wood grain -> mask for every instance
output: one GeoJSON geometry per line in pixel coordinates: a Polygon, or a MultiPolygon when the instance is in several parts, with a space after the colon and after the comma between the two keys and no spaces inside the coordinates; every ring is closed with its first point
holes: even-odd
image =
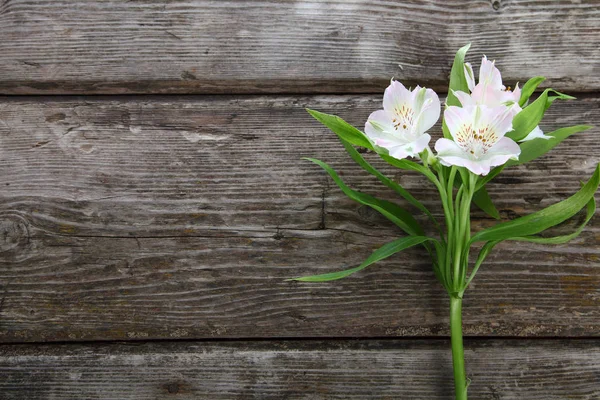
{"type": "Polygon", "coordinates": [[[228,93],[321,93],[380,92],[393,76],[411,85],[429,85],[439,90],[446,90],[451,63],[456,50],[471,41],[474,45],[468,60],[478,62],[483,53],[496,60],[510,85],[540,74],[548,77],[547,85],[566,91],[597,91],[600,87],[600,8],[597,0],[551,2],[544,0],[440,0],[391,2],[386,0],[278,1],[244,1],[171,0],[101,1],[9,0],[0,4],[0,94],[228,93]]]}
{"type": "MultiPolygon", "coordinates": [[[[380,216],[346,199],[316,166],[301,160],[302,156],[315,156],[331,163],[351,186],[393,200],[394,196],[352,163],[335,137],[305,112],[304,106],[339,114],[358,126],[381,104],[379,96],[270,96],[46,98],[2,98],[0,106],[0,341],[111,340],[158,338],[251,338],[415,336],[447,336],[447,296],[435,280],[425,253],[415,248],[378,264],[349,279],[321,284],[300,284],[283,280],[288,277],[344,269],[358,264],[376,248],[402,234],[380,216]]],[[[565,246],[503,243],[489,258],[465,298],[465,331],[467,335],[524,336],[597,336],[600,331],[600,248],[600,227],[596,218],[579,238],[565,246]]],[[[489,188],[504,218],[523,215],[564,198],[578,189],[579,182],[592,174],[600,149],[597,127],[560,145],[554,152],[526,166],[508,169],[489,188]]],[[[600,97],[583,95],[579,100],[553,105],[541,127],[546,130],[583,123],[600,126],[600,97]]],[[[419,176],[394,170],[367,154],[375,164],[410,190],[439,216],[440,210],[434,190],[419,176]]],[[[494,223],[479,213],[475,213],[474,230],[494,223]]]]}
{"type": "MultiPolygon", "coordinates": [[[[0,394],[5,400],[68,399],[250,399],[446,399],[452,398],[453,390],[449,344],[445,341],[289,341],[210,343],[167,342],[138,344],[113,344],[0,346],[0,394]]],[[[507,399],[550,400],[568,399],[591,400],[600,397],[600,347],[596,341],[588,340],[523,341],[487,340],[466,342],[467,375],[473,380],[468,390],[471,398],[485,400],[507,399]]]]}

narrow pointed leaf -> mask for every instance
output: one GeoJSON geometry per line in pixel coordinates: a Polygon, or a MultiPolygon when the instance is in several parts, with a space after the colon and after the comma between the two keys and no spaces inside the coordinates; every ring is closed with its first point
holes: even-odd
{"type": "Polygon", "coordinates": [[[446,103],[449,106],[461,106],[461,104],[453,93],[453,91],[462,91],[469,94],[469,90],[466,78],[464,74],[464,58],[471,45],[470,43],[469,43],[457,51],[451,71],[450,76],[449,88],[446,103]]]}
{"type": "Polygon", "coordinates": [[[576,193],[567,199],[532,214],[499,224],[490,228],[485,229],[477,233],[472,237],[470,242],[484,241],[505,240],[515,237],[520,237],[533,235],[537,234],[570,218],[580,210],[585,207],[594,195],[600,183],[600,164],[598,164],[591,179],[576,193]]]}
{"type": "Polygon", "coordinates": [[[526,163],[535,159],[547,153],[564,140],[573,134],[584,131],[593,127],[586,125],[578,125],[569,127],[561,128],[546,135],[553,137],[550,139],[537,138],[520,144],[521,149],[521,153],[518,160],[510,160],[506,165],[518,165],[526,163]]]}
{"type": "Polygon", "coordinates": [[[521,241],[537,243],[542,244],[553,244],[553,245],[566,243],[574,239],[581,234],[587,224],[591,219],[594,215],[596,210],[596,202],[593,196],[588,203],[586,209],[586,216],[584,221],[574,232],[570,234],[552,237],[529,236],[521,237],[516,237],[508,239],[514,241],[521,241]]]}
{"type": "Polygon", "coordinates": [[[331,130],[343,140],[352,144],[370,149],[374,149],[369,139],[364,133],[337,116],[323,113],[313,110],[307,108],[307,112],[311,114],[313,117],[331,130]]]}
{"type": "Polygon", "coordinates": [[[384,200],[378,199],[373,196],[360,192],[354,190],[345,185],[334,170],[327,164],[319,160],[310,158],[306,159],[322,167],[346,195],[353,200],[361,204],[369,206],[379,212],[403,230],[410,235],[416,235],[420,236],[425,233],[420,225],[409,212],[396,204],[384,200]]]}
{"type": "Polygon", "coordinates": [[[492,217],[496,219],[500,219],[500,215],[498,211],[494,205],[485,187],[481,187],[473,196],[473,202],[482,210],[492,217]]]}
{"type": "Polygon", "coordinates": [[[384,259],[394,254],[427,241],[433,241],[433,239],[423,236],[410,236],[408,237],[401,238],[386,244],[376,250],[361,264],[357,267],[351,269],[329,273],[295,278],[290,279],[292,280],[310,282],[322,282],[335,280],[343,278],[364,269],[374,263],[384,259]]]}
{"type": "Polygon", "coordinates": [[[542,76],[538,76],[529,79],[525,84],[521,90],[521,94],[519,102],[519,106],[523,107],[528,101],[530,97],[534,92],[537,88],[546,78],[542,76]]]}
{"type": "Polygon", "coordinates": [[[382,183],[397,193],[405,199],[411,204],[426,214],[435,222],[435,219],[428,209],[409,192],[400,185],[380,172],[365,160],[359,152],[349,143],[343,140],[341,140],[347,152],[354,161],[366,171],[378,178],[382,183]]]}
{"type": "Polygon", "coordinates": [[[473,268],[463,288],[459,293],[461,297],[475,276],[483,262],[487,256],[492,250],[500,241],[489,241],[484,244],[479,253],[477,259],[473,268]]]}

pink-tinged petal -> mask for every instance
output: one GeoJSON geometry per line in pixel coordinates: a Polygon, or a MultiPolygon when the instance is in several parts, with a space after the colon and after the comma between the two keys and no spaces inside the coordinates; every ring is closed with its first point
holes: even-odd
{"type": "Polygon", "coordinates": [[[478,175],[486,175],[490,169],[489,165],[485,165],[488,163],[482,161],[469,159],[470,158],[451,156],[438,156],[442,165],[449,166],[457,166],[464,167],[468,169],[472,172],[478,175]]]}
{"type": "Polygon", "coordinates": [[[518,83],[517,83],[511,93],[510,91],[505,92],[509,94],[509,96],[510,100],[516,103],[519,103],[521,95],[521,90],[519,87],[518,83]]]}
{"type": "Polygon", "coordinates": [[[446,156],[461,157],[467,154],[453,141],[445,138],[441,138],[436,141],[434,148],[438,155],[439,156],[444,155],[442,156],[446,156]]]}
{"type": "Polygon", "coordinates": [[[470,160],[465,163],[464,167],[465,167],[475,174],[484,176],[488,174],[490,172],[491,166],[489,162],[481,160],[470,160]]]}
{"type": "Polygon", "coordinates": [[[479,76],[479,80],[478,84],[491,87],[495,90],[504,90],[505,88],[502,84],[502,79],[499,70],[495,67],[494,62],[488,60],[486,56],[483,56],[479,76]]]}
{"type": "Polygon", "coordinates": [[[478,174],[477,162],[471,158],[468,154],[453,141],[445,138],[441,138],[436,141],[435,148],[438,158],[443,165],[448,166],[460,166],[469,168],[473,172],[478,174]]]}
{"type": "Polygon", "coordinates": [[[405,88],[403,84],[397,81],[391,81],[391,83],[386,89],[384,93],[383,106],[384,110],[389,113],[393,113],[394,109],[404,104],[411,104],[412,102],[413,96],[412,92],[405,88]]]}
{"type": "Polygon", "coordinates": [[[419,97],[423,96],[423,103],[419,106],[416,107],[417,116],[413,128],[413,134],[421,134],[425,132],[435,125],[439,118],[441,113],[441,104],[438,95],[433,90],[429,89],[424,90],[422,89],[419,96],[417,97],[417,101],[421,102],[419,97]]]}
{"type": "Polygon", "coordinates": [[[471,126],[473,121],[473,112],[476,107],[472,106],[462,108],[454,106],[451,106],[446,108],[444,112],[444,120],[448,128],[453,139],[457,140],[458,134],[461,128],[466,124],[471,126]]]}
{"type": "Polygon", "coordinates": [[[365,133],[370,140],[375,144],[381,147],[387,148],[394,145],[397,145],[399,139],[389,133],[382,131],[378,130],[372,126],[366,126],[365,133]]]}
{"type": "Polygon", "coordinates": [[[472,66],[470,63],[464,63],[464,72],[467,83],[470,92],[471,91],[472,92],[475,86],[475,78],[472,66]]]}
{"type": "Polygon", "coordinates": [[[463,107],[476,105],[476,101],[475,100],[471,95],[461,91],[452,91],[455,96],[460,102],[463,107]]]}
{"type": "Polygon", "coordinates": [[[393,127],[391,119],[386,112],[381,109],[370,114],[369,118],[365,124],[365,133],[375,144],[378,139],[380,142],[379,146],[386,147],[381,141],[392,143],[397,139],[392,135],[393,127]]]}
{"type": "Polygon", "coordinates": [[[414,154],[416,155],[422,152],[428,145],[431,139],[431,136],[427,133],[420,135],[412,144],[411,143],[414,154]]]}
{"type": "Polygon", "coordinates": [[[493,107],[501,105],[509,101],[513,100],[508,91],[497,90],[489,86],[482,84],[477,84],[474,89],[471,95],[476,104],[480,105],[484,105],[489,107],[493,107]]]}
{"type": "Polygon", "coordinates": [[[502,106],[492,107],[480,106],[479,120],[476,122],[477,128],[489,126],[498,138],[502,137],[508,132],[512,130],[512,123],[514,112],[511,107],[502,106]]]}
{"type": "Polygon", "coordinates": [[[544,139],[547,140],[553,138],[552,136],[545,135],[541,129],[537,125],[526,137],[521,140],[520,141],[520,142],[524,142],[540,138],[540,139],[544,139]]]}
{"type": "Polygon", "coordinates": [[[414,141],[409,143],[396,145],[388,148],[389,154],[393,157],[398,159],[402,159],[408,157],[417,157],[428,145],[432,137],[428,134],[422,135],[414,141]]]}
{"type": "Polygon", "coordinates": [[[487,175],[488,172],[489,174],[489,169],[493,167],[499,166],[504,164],[510,159],[516,159],[514,160],[518,159],[514,157],[509,155],[503,155],[495,155],[487,157],[484,159],[478,160],[479,165],[485,165],[487,169],[487,171],[482,175],[487,175]]]}
{"type": "Polygon", "coordinates": [[[494,145],[493,145],[483,157],[480,158],[485,159],[490,159],[497,156],[507,156],[510,158],[517,159],[521,152],[521,150],[519,146],[516,142],[509,138],[503,137],[494,145]]]}
{"type": "Polygon", "coordinates": [[[395,158],[398,159],[403,159],[408,157],[411,155],[406,149],[404,145],[400,146],[398,146],[392,147],[388,149],[389,153],[390,156],[395,158]]]}
{"type": "Polygon", "coordinates": [[[477,161],[482,165],[487,166],[487,171],[482,175],[487,175],[489,168],[505,164],[509,159],[517,160],[521,152],[519,145],[511,139],[504,137],[499,140],[486,154],[477,161]]]}
{"type": "MultiPolygon", "coordinates": [[[[447,155],[438,154],[438,158],[439,158],[442,165],[449,166],[458,166],[465,167],[475,174],[480,175],[487,175],[490,170],[490,166],[488,161],[484,160],[478,160],[468,157],[466,153],[462,152],[462,154],[445,154],[447,155]]],[[[436,145],[437,148],[437,142],[436,145]]]]}
{"type": "Polygon", "coordinates": [[[393,131],[393,126],[392,117],[388,113],[383,110],[378,110],[373,112],[369,115],[368,119],[365,125],[365,131],[367,128],[367,126],[378,128],[381,130],[391,132],[393,131]]]}

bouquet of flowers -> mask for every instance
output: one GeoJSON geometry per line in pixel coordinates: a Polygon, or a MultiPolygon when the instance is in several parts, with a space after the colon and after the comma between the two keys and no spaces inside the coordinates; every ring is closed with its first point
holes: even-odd
{"type": "Polygon", "coordinates": [[[466,290],[487,256],[498,243],[509,240],[549,244],[565,243],[578,236],[595,213],[596,207],[594,196],[600,182],[600,164],[589,180],[571,197],[534,213],[472,233],[470,225],[471,203],[475,204],[495,219],[500,217],[486,190],[486,185],[507,167],[523,164],[543,155],[571,135],[591,128],[585,125],[565,127],[546,134],[538,126],[546,111],[556,99],[566,100],[574,98],[547,88],[531,103],[530,97],[545,77],[532,77],[520,89],[517,84],[513,90],[503,85],[499,70],[484,55],[476,81],[472,66],[464,61],[469,44],[457,51],[451,71],[449,89],[444,109],[442,127],[443,135],[434,145],[435,154],[430,148],[431,137],[427,132],[438,121],[441,111],[440,99],[433,90],[418,86],[412,90],[393,80],[384,92],[383,109],[374,112],[369,116],[363,132],[338,117],[308,109],[312,116],[336,133],[352,159],[428,217],[437,232],[436,237],[427,236],[424,229],[409,211],[397,204],[356,191],[347,186],[330,166],[319,160],[307,159],[321,166],[348,197],[381,213],[407,234],[377,249],[360,265],[352,269],[293,279],[300,281],[320,282],[344,278],[396,253],[413,246],[422,245],[431,258],[434,274],[450,296],[450,328],[456,399],[466,400],[469,381],[465,372],[462,330],[462,302],[466,290]],[[383,174],[366,161],[355,146],[371,150],[392,166],[420,173],[438,189],[444,213],[444,222],[439,222],[429,210],[403,187],[383,174]],[[538,235],[569,219],[584,209],[586,214],[582,224],[573,233],[552,237],[538,235]],[[469,253],[474,244],[479,250],[475,263],[469,264],[469,253]]]}

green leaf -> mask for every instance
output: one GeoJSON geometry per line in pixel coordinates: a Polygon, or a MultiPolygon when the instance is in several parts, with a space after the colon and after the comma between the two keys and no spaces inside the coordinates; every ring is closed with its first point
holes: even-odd
{"type": "Polygon", "coordinates": [[[450,76],[449,88],[446,103],[449,106],[461,106],[461,104],[453,93],[453,91],[462,91],[469,94],[469,90],[466,78],[464,72],[464,58],[471,45],[470,43],[469,43],[457,51],[451,71],[450,76]]]}
{"type": "MultiPolygon", "coordinates": [[[[596,210],[596,205],[595,198],[592,196],[586,207],[586,217],[583,223],[571,234],[546,238],[538,236],[513,237],[505,240],[531,242],[543,244],[563,244],[568,242],[580,235],[584,228],[594,215],[596,210]]],[[[460,295],[462,295],[474,277],[486,257],[491,251],[501,240],[491,241],[486,242],[480,251],[473,269],[460,295]]]]}
{"type": "Polygon", "coordinates": [[[534,92],[537,88],[546,78],[542,76],[538,76],[532,78],[527,81],[521,90],[521,94],[519,102],[519,106],[523,107],[528,101],[530,97],[534,92]]]}
{"type": "Polygon", "coordinates": [[[473,268],[461,291],[460,290],[459,295],[462,299],[464,292],[467,288],[475,276],[478,270],[487,256],[492,250],[500,241],[489,241],[484,244],[479,253],[477,259],[473,268]]]}
{"type": "Polygon", "coordinates": [[[520,237],[533,235],[541,232],[548,228],[559,224],[573,216],[587,204],[594,195],[600,183],[600,164],[598,164],[591,179],[576,193],[567,199],[532,214],[506,222],[498,224],[490,228],[485,229],[477,233],[471,238],[470,243],[481,241],[507,240],[513,237],[520,237]]]}
{"type": "Polygon", "coordinates": [[[340,188],[348,197],[357,202],[370,207],[379,212],[403,230],[410,235],[416,235],[421,236],[425,233],[420,225],[409,212],[397,205],[388,201],[378,199],[370,195],[360,192],[354,190],[345,185],[334,170],[328,165],[320,160],[309,158],[304,158],[322,167],[331,177],[340,188]]]}
{"type": "Polygon", "coordinates": [[[552,96],[549,95],[546,104],[545,109],[547,110],[555,100],[559,99],[562,100],[574,100],[577,98],[572,96],[561,93],[554,90],[552,90],[553,92],[557,94],[558,95],[552,96]]]}
{"type": "Polygon", "coordinates": [[[544,244],[563,244],[568,242],[580,235],[584,228],[594,215],[596,210],[596,202],[593,196],[587,204],[586,211],[586,216],[584,221],[574,232],[570,234],[552,237],[529,236],[521,237],[514,237],[506,240],[521,241],[537,243],[544,244]]]}
{"type": "Polygon", "coordinates": [[[573,97],[557,92],[552,89],[546,89],[536,100],[526,107],[515,116],[512,123],[513,127],[512,131],[507,133],[506,136],[516,141],[524,139],[539,123],[542,119],[546,110],[552,103],[555,99],[562,99],[564,100],[573,99],[573,97]],[[556,93],[556,96],[549,96],[550,91],[556,93]]]}
{"type": "Polygon", "coordinates": [[[314,118],[326,126],[342,139],[352,144],[373,150],[373,145],[365,134],[345,121],[341,118],[337,116],[323,113],[313,110],[307,108],[307,112],[311,114],[314,118]]]}
{"type": "Polygon", "coordinates": [[[550,139],[537,138],[520,144],[521,149],[521,153],[518,160],[510,160],[507,164],[508,166],[524,164],[525,163],[533,160],[545,154],[571,135],[592,128],[591,126],[585,125],[578,125],[569,127],[561,128],[546,135],[553,137],[550,139]]]}
{"type": "Polygon", "coordinates": [[[408,237],[401,238],[386,244],[376,250],[361,264],[357,267],[351,269],[335,272],[296,278],[292,278],[291,280],[310,282],[322,282],[340,279],[346,277],[367,267],[374,263],[384,259],[396,253],[427,241],[434,241],[434,239],[423,236],[410,236],[408,237]]]}
{"type": "Polygon", "coordinates": [[[384,175],[366,161],[356,149],[349,143],[342,139],[341,141],[351,158],[366,171],[378,178],[382,183],[397,193],[405,199],[411,204],[426,214],[435,222],[435,219],[428,209],[405,189],[400,185],[384,175]]]}
{"type": "Polygon", "coordinates": [[[481,209],[485,212],[492,217],[496,219],[500,219],[500,215],[498,211],[494,205],[485,187],[481,187],[473,196],[473,202],[481,209]]]}

